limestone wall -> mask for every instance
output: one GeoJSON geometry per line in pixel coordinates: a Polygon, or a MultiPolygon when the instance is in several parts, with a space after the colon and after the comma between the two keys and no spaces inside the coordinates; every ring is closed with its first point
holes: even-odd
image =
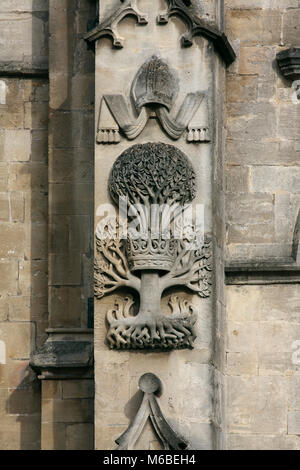
{"type": "Polygon", "coordinates": [[[300,290],[298,285],[241,286],[227,286],[227,331],[228,335],[226,361],[227,387],[228,449],[300,449],[299,409],[300,373],[299,357],[300,341],[300,290]]]}
{"type": "MultiPolygon", "coordinates": [[[[111,418],[96,419],[98,447],[111,448],[112,442],[127,426],[138,406],[137,381],[141,374],[151,370],[166,379],[162,405],[171,422],[197,446],[236,449],[300,449],[300,443],[300,315],[300,289],[295,280],[282,284],[269,276],[268,284],[244,281],[226,286],[226,312],[224,297],[222,239],[227,243],[227,263],[243,262],[246,266],[265,259],[278,267],[281,260],[290,258],[295,221],[300,207],[300,178],[299,153],[300,105],[294,103],[292,85],[280,75],[275,59],[277,52],[291,46],[300,46],[300,0],[197,0],[192,3],[197,14],[222,25],[222,6],[226,8],[226,32],[237,53],[237,60],[227,71],[227,91],[218,90],[217,105],[220,110],[226,98],[226,177],[226,213],[223,206],[222,162],[216,158],[209,169],[215,178],[211,211],[214,215],[213,229],[218,242],[215,247],[215,267],[219,275],[212,304],[208,300],[199,323],[199,336],[196,349],[165,356],[163,362],[156,353],[139,356],[137,362],[127,353],[114,355],[104,347],[103,314],[113,304],[104,300],[96,321],[96,360],[104,380],[98,383],[96,407],[99,411],[107,403],[118,427],[113,427],[111,418]],[[170,386],[180,380],[181,395],[170,386]],[[190,399],[186,401],[185,380],[191,389],[190,399]],[[224,213],[227,217],[227,235],[223,233],[224,213]]],[[[28,365],[31,352],[46,341],[46,328],[85,328],[93,324],[92,282],[93,240],[94,57],[83,40],[88,21],[95,19],[95,0],[50,0],[50,94],[49,89],[49,0],[0,0],[0,449],[87,449],[93,447],[93,380],[44,381],[42,386],[28,365]]],[[[157,448],[157,441],[149,425],[137,447],[157,448]]],[[[121,3],[117,0],[99,2],[102,16],[121,3]]],[[[136,27],[133,19],[128,19],[119,27],[122,34],[130,27],[136,27]]],[[[112,162],[108,156],[104,166],[99,166],[98,173],[108,172],[112,162]]],[[[172,35],[182,30],[181,21],[173,20],[172,35]]],[[[106,59],[110,59],[111,43],[105,39],[106,59]]],[[[96,108],[97,113],[102,90],[98,90],[96,108]]],[[[115,64],[115,84],[118,80],[118,64],[115,64]]],[[[218,134],[222,134],[222,122],[218,122],[218,134]]],[[[224,143],[220,140],[218,146],[219,156],[224,143]]],[[[121,145],[114,158],[121,153],[121,145]]]]}
{"type": "Polygon", "coordinates": [[[235,46],[238,56],[237,61],[229,68],[227,76],[227,147],[226,151],[227,171],[227,247],[230,260],[258,259],[290,256],[294,228],[300,205],[300,173],[299,160],[300,152],[299,142],[300,114],[299,105],[292,101],[293,91],[291,81],[285,80],[279,72],[276,60],[276,53],[291,46],[300,46],[300,9],[298,0],[270,1],[257,1],[227,0],[227,33],[235,46]]]}
{"type": "Polygon", "coordinates": [[[0,449],[40,449],[40,385],[34,373],[28,366],[30,352],[45,341],[45,329],[48,324],[47,289],[48,254],[47,241],[48,172],[47,163],[48,105],[49,94],[47,73],[48,63],[47,23],[48,11],[47,1],[39,0],[10,1],[2,0],[0,4],[0,221],[0,406],[0,449]]]}
{"type": "MultiPolygon", "coordinates": [[[[227,33],[235,45],[238,56],[236,63],[227,72],[227,190],[226,205],[227,227],[227,262],[241,262],[253,268],[253,263],[268,260],[275,270],[280,268],[280,259],[291,258],[293,234],[300,205],[300,169],[299,165],[300,105],[293,102],[291,82],[281,77],[275,59],[276,53],[291,46],[300,46],[300,4],[298,0],[285,1],[227,0],[227,33]]],[[[243,282],[239,285],[227,285],[227,314],[226,379],[228,428],[227,445],[228,449],[300,449],[299,381],[300,289],[299,283],[288,281],[283,272],[281,280],[291,284],[280,284],[272,275],[263,277],[259,281],[243,282]]]]}

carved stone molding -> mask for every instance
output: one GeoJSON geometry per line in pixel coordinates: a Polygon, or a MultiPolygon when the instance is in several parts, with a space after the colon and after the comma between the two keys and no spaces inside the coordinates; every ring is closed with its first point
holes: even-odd
{"type": "Polygon", "coordinates": [[[44,344],[32,353],[30,360],[30,367],[38,373],[41,380],[58,379],[84,379],[93,377],[93,329],[74,329],[70,328],[64,329],[47,329],[48,338],[44,344]]]}
{"type": "Polygon", "coordinates": [[[178,140],[187,128],[188,132],[187,142],[210,142],[208,123],[208,116],[202,117],[208,113],[206,108],[204,114],[201,105],[205,95],[200,92],[188,93],[185,98],[176,116],[172,111],[179,91],[179,81],[176,74],[165,61],[156,56],[152,56],[139,69],[133,81],[131,89],[131,98],[135,108],[130,108],[129,101],[122,95],[104,95],[101,104],[96,142],[104,144],[115,144],[120,142],[120,135],[118,131],[122,130],[129,140],[135,139],[144,129],[151,115],[156,115],[164,131],[174,140],[178,140]]]}
{"type": "Polygon", "coordinates": [[[186,234],[182,234],[181,238],[175,239],[176,223],[184,205],[192,201],[195,195],[195,176],[194,171],[186,156],[176,147],[160,143],[137,144],[128,149],[117,159],[112,170],[109,185],[112,198],[118,204],[120,198],[126,198],[128,206],[128,223],[133,219],[138,220],[139,230],[133,238],[129,228],[128,237],[122,240],[119,235],[104,237],[110,230],[96,231],[95,286],[95,297],[100,298],[122,287],[133,289],[140,296],[140,308],[138,314],[134,316],[132,309],[134,302],[130,295],[117,301],[114,308],[107,313],[108,330],[107,339],[109,346],[114,349],[175,349],[192,347],[196,336],[194,326],[197,318],[195,307],[179,296],[171,296],[169,300],[170,316],[165,316],[161,311],[161,299],[165,290],[171,287],[183,286],[203,298],[211,296],[211,263],[212,249],[210,240],[199,241],[194,239],[196,235],[191,227],[191,241],[186,234]],[[168,238],[166,231],[172,226],[168,238]]]}
{"type": "Polygon", "coordinates": [[[139,388],[144,394],[141,405],[134,419],[126,431],[116,440],[116,444],[118,444],[118,450],[133,450],[135,444],[142,433],[146,423],[149,418],[156,433],[161,443],[164,450],[183,450],[189,448],[189,443],[174,431],[162,413],[156,394],[161,391],[161,382],[157,376],[151,373],[147,373],[139,378],[139,388]]]}
{"type": "Polygon", "coordinates": [[[292,48],[279,52],[276,57],[279,68],[281,72],[284,77],[291,80],[295,80],[300,79],[300,48],[292,47],[292,48]]]}
{"type": "MultiPolygon", "coordinates": [[[[157,18],[158,24],[167,24],[171,16],[178,16],[187,25],[188,31],[182,36],[181,41],[183,47],[187,47],[192,46],[194,36],[202,36],[212,41],[216,49],[220,54],[226,64],[229,65],[235,60],[236,55],[224,32],[220,31],[216,25],[209,24],[192,13],[188,6],[192,5],[190,0],[166,0],[168,7],[166,11],[160,13],[157,18]]],[[[92,30],[85,35],[85,40],[91,44],[105,36],[111,36],[113,43],[113,47],[122,48],[124,44],[124,39],[118,35],[117,27],[120,21],[130,14],[136,17],[139,24],[148,24],[147,16],[142,14],[138,9],[136,4],[136,0],[121,0],[123,4],[119,9],[92,30]]]]}
{"type": "Polygon", "coordinates": [[[94,28],[85,35],[85,40],[92,43],[101,38],[107,36],[111,37],[114,47],[119,48],[123,48],[124,44],[124,39],[119,34],[117,29],[118,25],[123,19],[129,15],[135,16],[139,24],[144,25],[148,24],[147,16],[139,11],[135,0],[120,0],[124,4],[108,18],[94,28]]]}
{"type": "Polygon", "coordinates": [[[183,47],[189,47],[193,45],[193,38],[196,36],[202,36],[212,41],[216,49],[220,54],[226,64],[229,65],[235,60],[236,55],[224,32],[220,31],[217,26],[209,24],[192,13],[188,7],[192,3],[181,0],[166,0],[169,8],[165,11],[159,14],[157,20],[159,24],[167,24],[170,17],[175,16],[179,17],[188,26],[188,31],[182,36],[181,41],[183,47]]]}

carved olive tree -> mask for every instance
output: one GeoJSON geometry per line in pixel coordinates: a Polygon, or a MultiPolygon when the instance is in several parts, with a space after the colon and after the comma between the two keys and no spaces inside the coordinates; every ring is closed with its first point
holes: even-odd
{"type": "Polygon", "coordinates": [[[130,220],[136,217],[140,229],[147,227],[140,232],[140,237],[132,239],[130,231],[127,240],[113,239],[103,239],[96,233],[97,254],[95,264],[95,294],[98,299],[122,287],[131,288],[138,292],[140,299],[140,312],[134,317],[131,313],[132,299],[129,295],[124,301],[117,300],[114,309],[107,313],[107,319],[110,326],[107,338],[111,348],[175,348],[192,346],[195,336],[194,326],[196,321],[195,308],[185,300],[172,295],[169,303],[172,313],[168,316],[163,315],[160,305],[163,292],[172,286],[184,286],[201,297],[210,296],[211,276],[211,243],[208,239],[199,247],[193,249],[186,239],[176,240],[172,231],[169,238],[164,238],[166,207],[169,213],[168,223],[175,220],[180,208],[193,199],[195,192],[195,175],[192,167],[183,153],[174,147],[166,144],[145,144],[134,146],[120,155],[113,168],[110,180],[110,189],[113,200],[117,203],[120,197],[127,197],[130,220]],[[157,218],[158,213],[159,231],[152,237],[153,218],[157,218]],[[164,206],[164,210],[152,211],[153,206],[164,206]]]}

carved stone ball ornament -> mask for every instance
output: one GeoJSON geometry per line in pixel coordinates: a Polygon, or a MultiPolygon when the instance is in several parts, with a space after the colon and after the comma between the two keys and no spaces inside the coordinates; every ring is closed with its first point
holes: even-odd
{"type": "Polygon", "coordinates": [[[127,150],[116,160],[111,173],[109,185],[111,196],[115,203],[119,204],[119,198],[126,199],[128,206],[128,224],[134,220],[138,220],[137,229],[133,234],[129,226],[127,239],[120,238],[120,234],[113,238],[103,238],[100,232],[96,231],[95,288],[95,297],[100,298],[122,287],[134,289],[140,296],[140,308],[138,314],[134,317],[132,310],[134,302],[130,293],[124,298],[117,299],[114,308],[107,313],[108,330],[107,339],[109,347],[119,349],[168,349],[192,347],[195,338],[196,308],[185,299],[173,294],[169,300],[170,315],[164,315],[161,310],[161,300],[164,290],[174,286],[184,286],[201,297],[209,297],[211,288],[211,242],[208,238],[200,245],[190,244],[185,236],[175,239],[174,233],[178,216],[182,213],[183,206],[195,198],[195,173],[187,157],[176,147],[160,143],[137,144],[127,150]]]}

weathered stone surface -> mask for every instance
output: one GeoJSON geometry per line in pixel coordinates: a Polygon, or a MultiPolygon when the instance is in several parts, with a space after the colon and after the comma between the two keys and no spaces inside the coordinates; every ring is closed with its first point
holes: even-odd
{"type": "Polygon", "coordinates": [[[295,410],[300,411],[300,378],[299,376],[289,377],[289,399],[288,401],[290,410],[295,410]]]}
{"type": "Polygon", "coordinates": [[[257,77],[252,76],[248,76],[242,75],[244,76],[234,75],[228,75],[227,80],[227,100],[230,102],[245,102],[254,101],[257,99],[258,85],[258,81],[257,77]]]}
{"type": "Polygon", "coordinates": [[[8,177],[8,165],[5,163],[0,163],[0,190],[4,192],[5,191],[7,191],[8,177]]]}
{"type": "Polygon", "coordinates": [[[276,129],[277,125],[275,109],[274,105],[270,103],[233,103],[228,106],[228,118],[227,122],[228,128],[228,139],[249,139],[264,138],[268,135],[268,138],[276,136],[276,129]]]}
{"type": "Polygon", "coordinates": [[[39,422],[40,418],[38,415],[34,416],[10,416],[1,417],[0,442],[1,440],[1,450],[39,450],[41,441],[40,436],[40,424],[39,422]]]}
{"type": "Polygon", "coordinates": [[[0,193],[0,221],[9,221],[10,219],[9,197],[10,196],[6,193],[0,193]]]}
{"type": "Polygon", "coordinates": [[[51,325],[57,328],[65,326],[80,327],[81,325],[82,306],[81,295],[81,288],[77,287],[68,287],[60,286],[58,287],[50,287],[50,297],[51,325]]]}
{"type": "Polygon", "coordinates": [[[50,125],[50,145],[54,148],[92,148],[93,140],[93,133],[88,129],[93,129],[93,114],[90,112],[76,110],[71,112],[61,111],[54,113],[50,125]]]}
{"type": "Polygon", "coordinates": [[[288,434],[291,434],[300,435],[300,411],[290,411],[288,414],[288,434]]]}
{"type": "Polygon", "coordinates": [[[239,63],[238,70],[240,74],[256,74],[260,76],[267,77],[272,77],[275,81],[275,73],[273,68],[272,63],[276,56],[276,49],[271,46],[262,46],[256,43],[256,45],[252,46],[244,46],[240,48],[239,63]]]}
{"type": "Polygon", "coordinates": [[[279,9],[298,8],[299,4],[298,0],[225,0],[225,6],[230,9],[239,9],[243,10],[252,9],[279,9]]]}
{"type": "Polygon", "coordinates": [[[25,108],[24,125],[25,129],[31,129],[35,130],[40,129],[48,129],[48,102],[30,102],[25,104],[25,108]]]}
{"type": "Polygon", "coordinates": [[[241,10],[229,10],[226,15],[227,19],[227,31],[230,38],[239,38],[242,45],[251,45],[258,44],[265,45],[280,44],[281,19],[280,11],[272,10],[249,10],[245,11],[241,10]],[[252,34],[255,29],[255,35],[252,34]]]}
{"type": "Polygon", "coordinates": [[[272,195],[264,194],[247,194],[245,190],[243,194],[235,195],[231,195],[227,203],[227,219],[233,224],[238,224],[244,227],[250,224],[258,224],[263,223],[267,224],[272,222],[274,218],[274,208],[272,195]]]}
{"type": "Polygon", "coordinates": [[[62,393],[63,399],[84,398],[93,398],[94,396],[94,384],[93,380],[71,381],[73,380],[69,381],[66,381],[62,383],[62,393]]]}
{"type": "Polygon", "coordinates": [[[278,133],[282,138],[289,139],[295,139],[298,137],[298,133],[300,126],[300,114],[298,105],[291,102],[288,104],[282,104],[280,107],[279,116],[278,133]]]}
{"type": "Polygon", "coordinates": [[[84,215],[89,213],[92,203],[92,195],[90,191],[90,185],[85,183],[80,184],[68,183],[62,184],[56,184],[52,186],[53,190],[50,197],[50,204],[52,205],[54,213],[58,215],[74,215],[75,213],[78,215],[84,215]],[[76,213],[74,208],[74,207],[76,207],[76,213]]]}
{"type": "Polygon", "coordinates": [[[285,379],[280,377],[228,377],[228,389],[227,406],[229,422],[229,432],[239,433],[240,432],[267,434],[278,433],[282,433],[286,431],[286,403],[285,399],[286,389],[285,379]]]}
{"type": "Polygon", "coordinates": [[[25,210],[25,205],[24,196],[22,192],[21,192],[14,191],[10,193],[10,200],[11,216],[11,220],[14,222],[24,222],[25,210]]]}
{"type": "Polygon", "coordinates": [[[299,46],[300,28],[300,8],[298,4],[298,9],[296,10],[287,11],[283,13],[283,44],[294,46],[299,46]]]}
{"type": "Polygon", "coordinates": [[[4,136],[4,158],[2,159],[13,161],[26,161],[30,160],[31,152],[31,134],[29,130],[6,130],[4,136]]]}
{"type": "Polygon", "coordinates": [[[249,321],[260,321],[260,310],[261,298],[260,294],[262,288],[257,287],[253,286],[252,287],[236,286],[228,286],[226,289],[227,315],[229,320],[240,322],[249,321]]]}
{"type": "Polygon", "coordinates": [[[68,284],[73,286],[81,284],[81,255],[76,253],[72,256],[64,255],[60,255],[50,254],[50,261],[49,284],[54,286],[61,285],[67,286],[68,284]]]}
{"type": "Polygon", "coordinates": [[[19,261],[19,290],[22,295],[40,295],[41,292],[45,293],[47,288],[48,272],[48,266],[46,260],[28,260],[24,261],[19,261]]]}
{"type": "Polygon", "coordinates": [[[33,130],[32,133],[31,159],[34,162],[42,162],[46,164],[48,159],[48,134],[46,130],[33,130]]]}
{"type": "Polygon", "coordinates": [[[27,389],[10,389],[8,399],[8,413],[11,415],[32,415],[40,413],[41,399],[39,386],[36,382],[35,386],[27,389]]]}
{"type": "Polygon", "coordinates": [[[25,259],[39,260],[47,258],[48,250],[47,236],[48,234],[48,228],[47,224],[43,223],[32,223],[31,226],[28,222],[25,226],[25,259]]]}
{"type": "Polygon", "coordinates": [[[275,235],[274,232],[274,224],[269,222],[267,228],[265,223],[259,223],[248,225],[232,225],[228,227],[228,233],[227,238],[228,244],[249,244],[251,245],[270,244],[274,242],[275,235]]]}
{"type": "Polygon", "coordinates": [[[22,258],[24,255],[24,229],[23,225],[19,224],[8,224],[4,223],[0,225],[0,257],[8,259],[11,258],[22,258]]]}
{"type": "Polygon", "coordinates": [[[231,353],[228,352],[226,356],[227,363],[226,364],[226,370],[229,375],[237,376],[244,375],[242,376],[253,375],[258,375],[258,370],[259,365],[258,360],[258,356],[256,352],[237,352],[231,353]]]}
{"type": "Polygon", "coordinates": [[[249,168],[245,167],[237,166],[239,167],[233,166],[228,166],[226,174],[226,188],[229,193],[246,193],[249,189],[249,180],[250,172],[249,168]]]}
{"type": "Polygon", "coordinates": [[[85,423],[92,422],[93,418],[93,404],[91,399],[69,399],[67,400],[53,399],[43,401],[43,418],[44,422],[53,423],[77,423],[83,422],[85,423]]]}
{"type": "Polygon", "coordinates": [[[17,295],[18,275],[18,263],[10,261],[0,261],[0,293],[6,293],[12,295],[17,295]]]}
{"type": "Polygon", "coordinates": [[[48,220],[48,194],[45,189],[45,191],[32,190],[31,192],[27,191],[24,193],[25,199],[25,221],[29,223],[40,223],[47,224],[48,220]]]}
{"type": "MultiPolygon", "coordinates": [[[[42,421],[41,440],[41,445],[43,450],[66,450],[66,425],[63,423],[58,423],[48,422],[42,421]]],[[[42,420],[44,417],[42,414],[42,420]]],[[[46,417],[47,419],[47,414],[46,417]]]]}
{"type": "Polygon", "coordinates": [[[259,322],[243,322],[241,323],[228,321],[227,325],[228,331],[228,350],[231,352],[257,352],[259,345],[259,337],[257,333],[257,330],[259,326],[259,322]]]}
{"type": "Polygon", "coordinates": [[[5,62],[24,62],[30,66],[45,66],[47,63],[47,43],[45,35],[45,24],[47,21],[47,13],[42,13],[39,15],[32,15],[29,13],[15,12],[0,13],[1,19],[1,32],[0,61],[5,62]],[[33,42],[33,37],[35,38],[33,42]]]}
{"type": "Polygon", "coordinates": [[[14,321],[27,321],[34,320],[38,322],[43,318],[43,314],[47,314],[48,308],[47,301],[47,297],[41,297],[41,296],[33,298],[29,296],[17,295],[19,296],[11,296],[9,299],[9,320],[13,322],[14,321]]]}
{"type": "Polygon", "coordinates": [[[53,165],[49,169],[49,181],[55,183],[63,183],[75,181],[78,183],[92,182],[94,170],[92,156],[85,148],[77,148],[75,149],[56,149],[55,152],[56,157],[53,162],[53,165]],[[72,161],[72,165],[70,165],[70,161],[72,161]]]}
{"type": "Polygon", "coordinates": [[[300,441],[295,440],[291,440],[291,438],[284,435],[276,434],[272,435],[258,434],[238,434],[229,434],[228,439],[228,449],[233,450],[299,450],[300,441]]]}
{"type": "Polygon", "coordinates": [[[70,424],[66,426],[66,450],[94,450],[94,431],[92,423],[83,423],[81,424],[70,424]]]}
{"type": "Polygon", "coordinates": [[[38,163],[34,163],[28,162],[24,163],[12,163],[10,166],[10,172],[9,189],[16,191],[20,190],[22,191],[27,190],[31,187],[31,190],[46,191],[47,187],[47,169],[44,164],[38,163]]]}
{"type": "MultiPolygon", "coordinates": [[[[3,76],[0,81],[0,215],[1,224],[0,297],[1,341],[5,339],[7,354],[7,365],[0,364],[0,387],[4,387],[6,395],[9,387],[12,391],[9,403],[0,400],[0,447],[4,449],[41,449],[41,436],[39,394],[28,389],[35,376],[27,378],[28,360],[22,360],[28,357],[31,350],[44,341],[45,330],[48,326],[47,277],[48,169],[48,105],[49,93],[47,76],[48,62],[48,41],[47,21],[49,4],[48,0],[2,0],[0,7],[1,24],[0,41],[0,68],[3,76]],[[33,73],[46,78],[30,78],[33,73]],[[17,263],[12,258],[15,254],[19,258],[17,263]],[[19,239],[23,230],[24,240],[19,239]],[[20,76],[25,73],[25,80],[20,76]],[[8,416],[8,412],[16,416],[8,416]]],[[[93,51],[86,52],[86,45],[78,36],[79,47],[75,44],[73,30],[69,35],[69,40],[65,40],[69,21],[64,9],[57,19],[63,16],[65,23],[60,32],[65,43],[63,61],[69,65],[70,61],[66,57],[71,42],[75,50],[75,64],[69,68],[73,75],[73,86],[76,96],[68,94],[68,105],[75,107],[79,115],[83,107],[93,113],[93,51]]],[[[51,423],[51,433],[46,424],[42,432],[44,448],[66,448],[66,427],[51,423]],[[46,443],[48,434],[48,447],[46,443]]],[[[72,3],[74,30],[82,35],[94,3],[72,3]]],[[[64,160],[63,176],[60,181],[64,184],[66,175],[70,182],[79,179],[91,183],[91,166],[82,151],[83,166],[77,165],[78,170],[67,170],[67,159],[64,160]]],[[[83,251],[90,250],[79,221],[73,223],[72,228],[80,228],[78,235],[72,238],[71,245],[75,252],[77,242],[83,251]]],[[[76,326],[81,326],[81,318],[85,320],[85,314],[80,311],[85,307],[86,298],[82,301],[78,293],[76,306],[78,313],[75,319],[76,326]]],[[[93,125],[84,132],[80,120],[77,130],[82,131],[82,141],[93,134],[93,125]]],[[[79,425],[77,432],[82,432],[92,444],[90,433],[79,425]]],[[[72,436],[69,432],[69,448],[77,448],[72,445],[72,436]]],[[[90,185],[90,200],[94,190],[90,185]]],[[[48,399],[53,398],[49,391],[48,399]]],[[[88,219],[81,219],[84,224],[88,219]]],[[[83,215],[89,215],[87,210],[83,215]]]]}
{"type": "Polygon", "coordinates": [[[299,194],[300,192],[300,187],[299,183],[300,179],[300,167],[286,167],[274,166],[270,167],[264,166],[259,167],[253,167],[251,181],[252,179],[251,188],[252,192],[269,193],[275,193],[284,191],[299,194]]]}
{"type": "Polygon", "coordinates": [[[29,0],[2,0],[0,8],[0,12],[6,13],[17,12],[21,12],[21,13],[25,12],[44,11],[48,11],[48,0],[33,0],[35,1],[29,0]]]}
{"type": "Polygon", "coordinates": [[[34,324],[29,322],[5,322],[0,324],[0,335],[2,340],[6,343],[7,353],[7,358],[12,359],[25,359],[29,358],[31,351],[33,347],[34,335],[34,324]]]}

